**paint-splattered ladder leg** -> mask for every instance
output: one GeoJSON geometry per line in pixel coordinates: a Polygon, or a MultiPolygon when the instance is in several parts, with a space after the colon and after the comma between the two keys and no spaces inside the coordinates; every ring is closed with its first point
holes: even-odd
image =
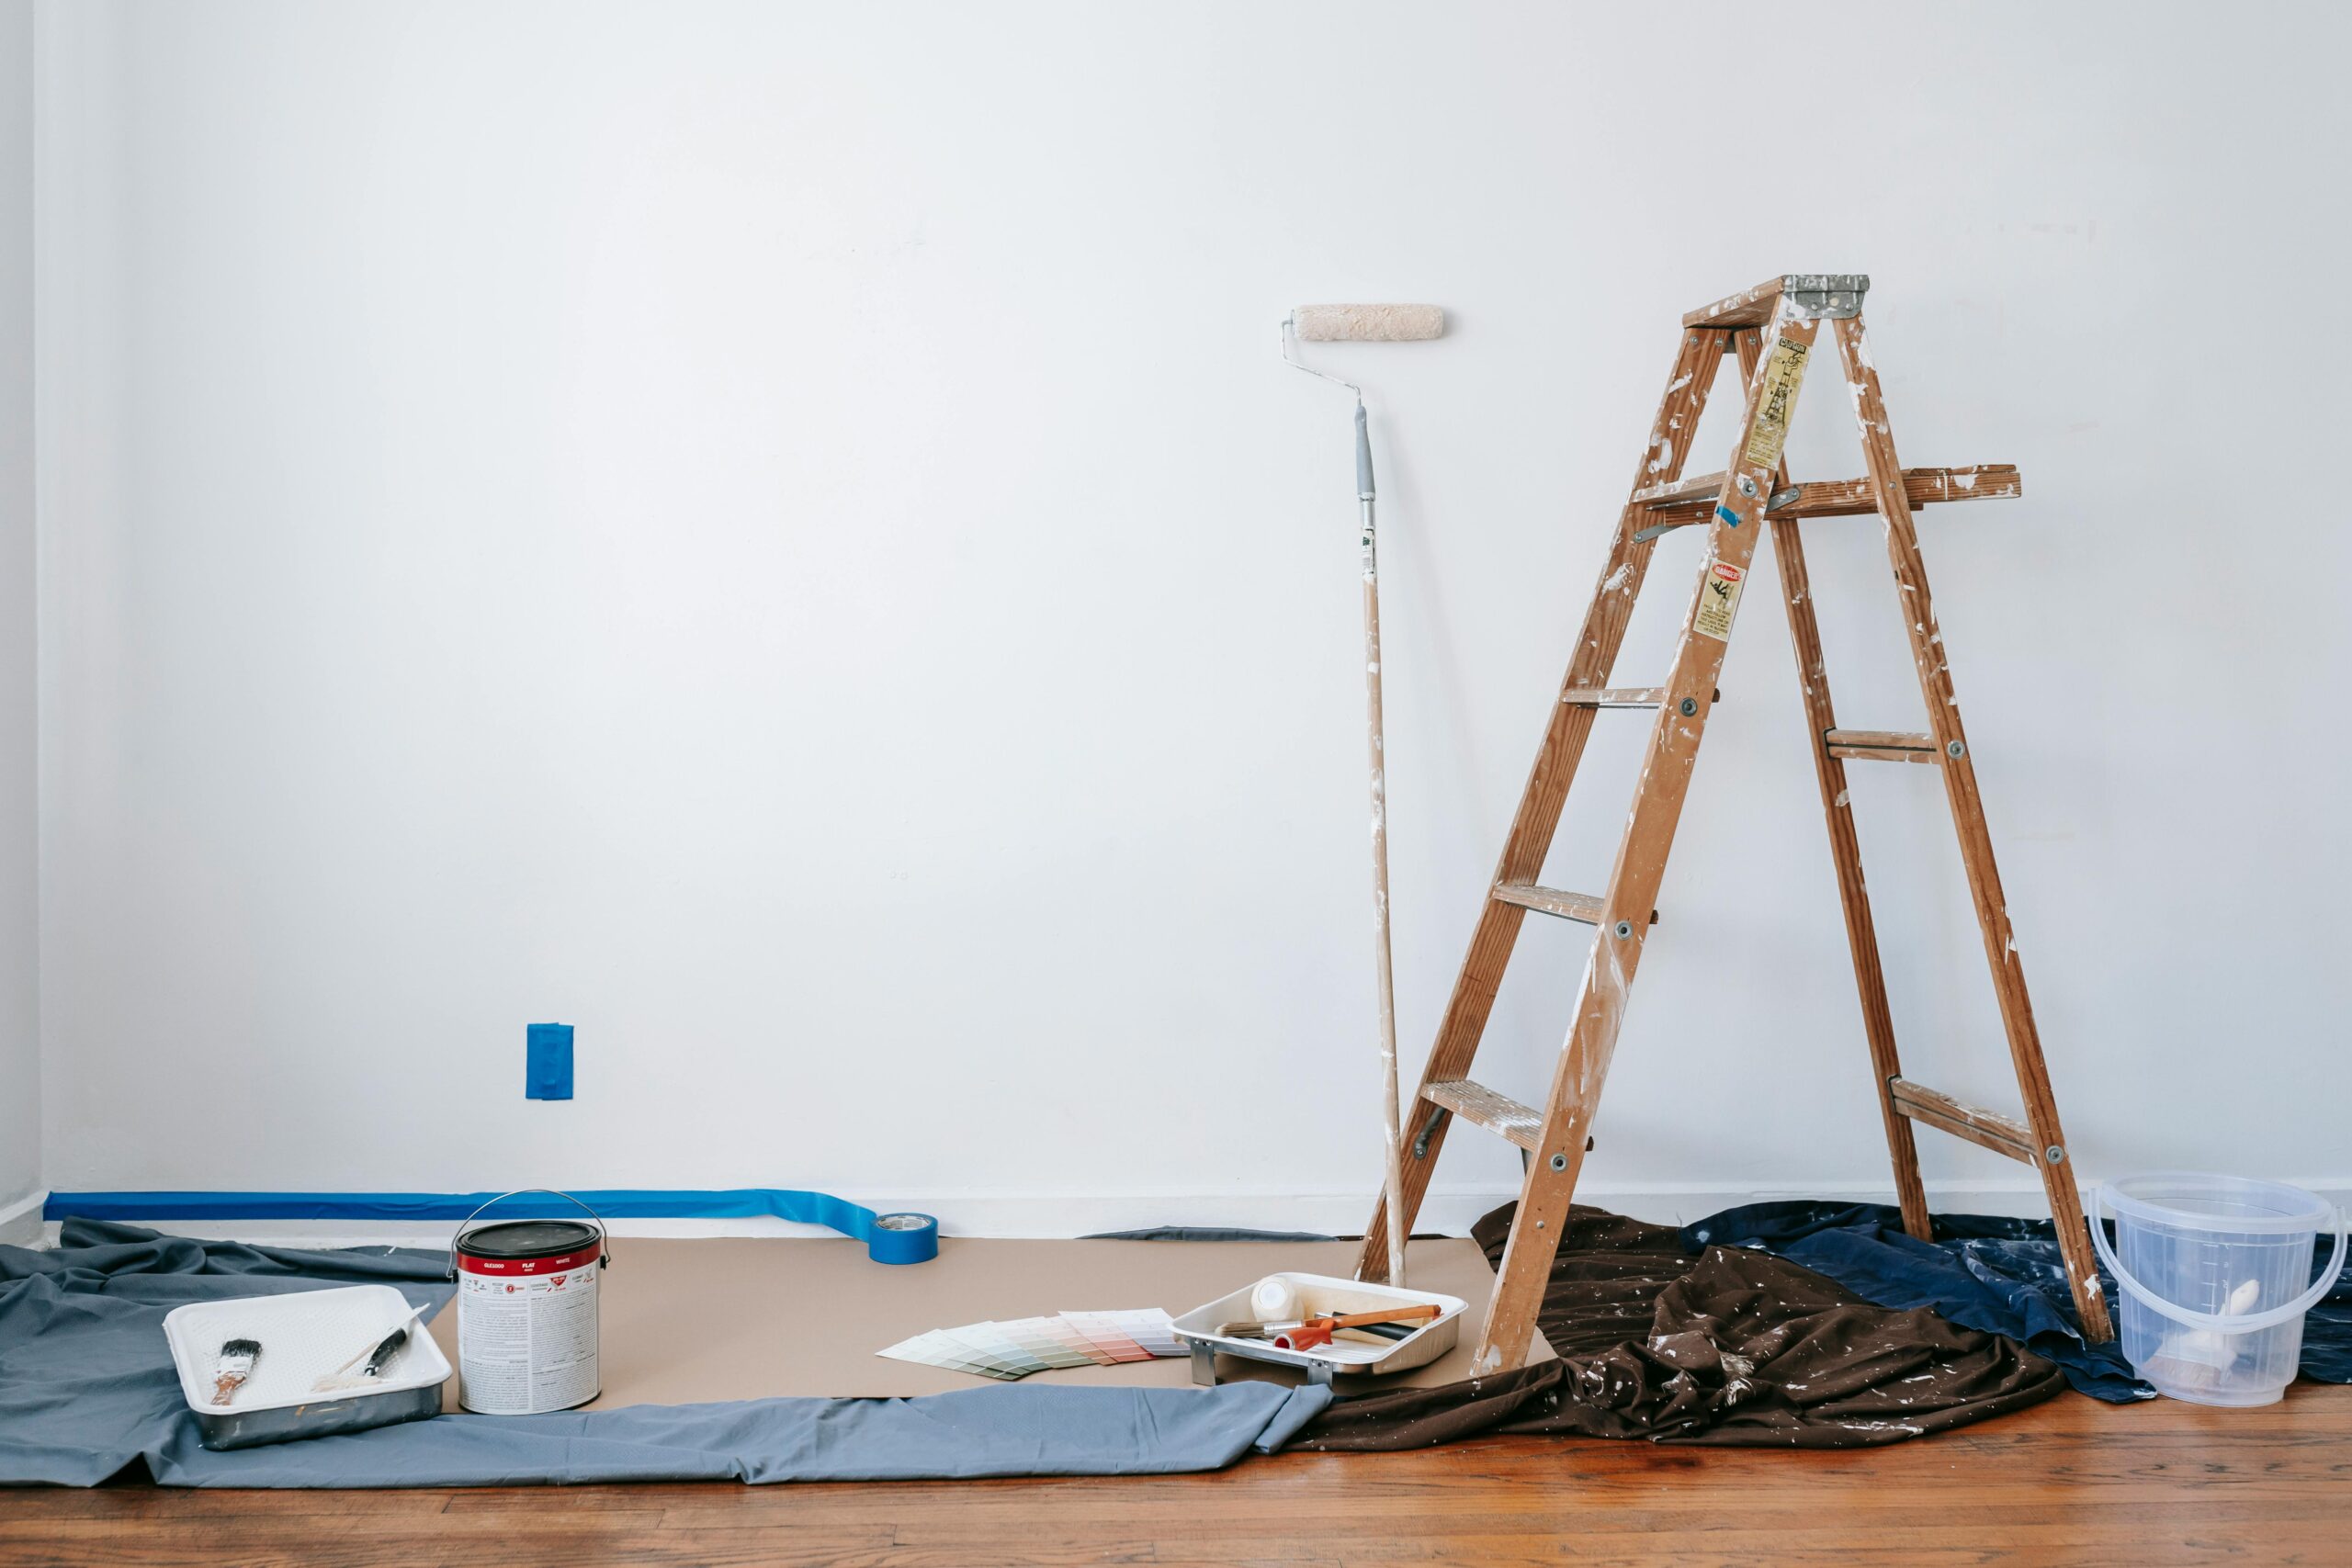
{"type": "Polygon", "coordinates": [[[1585,969],[1569,1032],[1544,1107],[1544,1121],[1498,1274],[1487,1322],[1472,1362],[1478,1374],[1521,1366],[1524,1359],[1571,1203],[1591,1123],[1646,936],[1747,573],[1817,323],[1785,299],[1776,310],[1772,347],[1761,371],[1748,378],[1745,412],[1717,500],[1707,558],[1702,564],[1634,794],[1633,809],[1610,876],[1591,956],[1585,969]]]}
{"type": "MultiPolygon", "coordinates": [[[[1424,1197],[1452,1118],[1428,1098],[1430,1085],[1466,1077],[1527,909],[1491,897],[1486,899],[1416,1095],[1405,1107],[1402,1232],[1408,1234],[1424,1197]]],[[[1592,705],[1555,701],[1491,885],[1532,883],[1539,875],[1598,710],[1592,705]]],[[[1632,537],[1649,515],[1628,500],[1562,682],[1564,692],[1606,685],[1645,577],[1655,543],[1632,537]]],[[[1677,480],[1730,338],[1724,330],[1685,330],[1634,479],[1633,491],[1677,480]]],[[[1385,1278],[1389,1227],[1384,1197],[1366,1229],[1355,1277],[1368,1280],[1385,1278]]]]}
{"type": "Polygon", "coordinates": [[[2109,1339],[2111,1329],[2007,912],[1977,784],[1879,383],[1859,315],[1835,322],[1835,338],[1850,389],[1872,492],[1884,525],[1889,555],[1964,865],[1988,957],[1999,1007],[2040,1170],[2086,1336],[2095,1341],[2109,1339]]]}
{"type": "MultiPolygon", "coordinates": [[[[1850,807],[1844,762],[1828,750],[1824,738],[1837,727],[1818,626],[1812,602],[1799,521],[1775,517],[1770,524],[1773,554],[1782,590],[1854,971],[1900,1210],[1907,1233],[1922,1240],[1931,1239],[1932,1231],[1911,1122],[1894,1102],[1891,1085],[1902,1075],[1883,974],[1850,807]]],[[[1758,333],[1748,330],[1738,334],[1737,348],[1744,375],[1751,376],[1763,353],[1758,333]]],[[[1784,461],[1772,487],[1777,493],[1791,484],[1784,461]]]]}

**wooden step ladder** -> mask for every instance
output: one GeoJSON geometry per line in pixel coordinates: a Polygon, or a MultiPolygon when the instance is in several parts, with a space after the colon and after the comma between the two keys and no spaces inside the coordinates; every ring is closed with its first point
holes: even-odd
{"type": "MultiPolygon", "coordinates": [[[[1904,470],[1898,463],[1860,316],[1867,277],[1791,274],[1690,312],[1640,466],[1413,1105],[1403,1187],[1407,1231],[1416,1217],[1450,1122],[1457,1117],[1498,1134],[1524,1151],[1525,1180],[1473,1368],[1483,1375],[1524,1362],[1630,992],[1755,549],[1768,522],[1804,687],[1804,700],[1902,1217],[1912,1236],[1932,1235],[1910,1124],[1920,1122],[2036,1167],[2046,1192],[2084,1333],[2096,1342],[2111,1334],[2007,913],[1911,513],[1925,503],[2018,496],[2018,472],[2008,466],[1904,470]],[[1940,767],[2023,1103],[2023,1119],[1976,1109],[1902,1077],[1847,790],[1849,761],[1910,761],[1940,767]],[[1930,727],[1926,734],[1839,728],[1832,706],[1798,528],[1804,519],[1875,513],[1881,516],[1930,727]],[[1469,1070],[1522,921],[1531,910],[1596,927],[1570,1029],[1543,1108],[1528,1107],[1469,1078],[1469,1070]],[[1537,882],[1596,715],[1606,707],[1657,712],[1624,835],[1602,894],[1577,894],[1537,882]],[[1709,547],[1664,685],[1632,689],[1607,684],[1658,536],[1690,525],[1709,527],[1709,547]],[[1854,405],[1868,474],[1836,483],[1792,483],[1781,457],[1789,423],[1822,323],[1827,322],[1854,405]],[[1687,480],[1680,470],[1724,355],[1736,353],[1747,394],[1730,468],[1687,480]]],[[[1356,1277],[1386,1278],[1385,1202],[1367,1227],[1356,1277]]]]}

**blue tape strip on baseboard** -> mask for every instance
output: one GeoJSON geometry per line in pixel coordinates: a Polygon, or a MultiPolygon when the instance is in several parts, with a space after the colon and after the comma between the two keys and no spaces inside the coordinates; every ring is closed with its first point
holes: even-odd
{"type": "MultiPolygon", "coordinates": [[[[401,1193],[165,1191],[51,1192],[43,1210],[45,1220],[81,1218],[121,1222],[256,1220],[461,1221],[501,1193],[401,1193]]],[[[571,1195],[605,1219],[774,1218],[824,1226],[866,1243],[873,1259],[891,1264],[926,1261],[937,1255],[938,1223],[928,1214],[882,1213],[831,1194],[799,1190],[741,1189],[733,1190],[582,1190],[571,1195]]],[[[579,1207],[556,1197],[532,1192],[509,1197],[495,1209],[495,1218],[577,1218],[579,1207]]]]}

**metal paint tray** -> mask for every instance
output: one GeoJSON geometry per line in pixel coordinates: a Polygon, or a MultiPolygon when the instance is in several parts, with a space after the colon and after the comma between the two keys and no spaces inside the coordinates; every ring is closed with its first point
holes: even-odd
{"type": "Polygon", "coordinates": [[[163,1325],[183,1392],[206,1449],[225,1450],[363,1429],[439,1414],[450,1364],[420,1322],[374,1389],[318,1393],[314,1382],[404,1320],[412,1309],[405,1296],[389,1285],[365,1285],[184,1304],[168,1313],[163,1325]],[[232,1337],[253,1337],[263,1345],[252,1376],[225,1410],[211,1403],[220,1346],[232,1337]]]}
{"type": "Polygon", "coordinates": [[[1306,1351],[1282,1350],[1264,1341],[1219,1336],[1213,1331],[1222,1324],[1253,1318],[1250,1297],[1259,1280],[1173,1319],[1174,1332],[1190,1346],[1193,1382],[1213,1387],[1216,1382],[1216,1357],[1222,1354],[1299,1369],[1312,1382],[1329,1384],[1335,1375],[1376,1375],[1408,1371],[1438,1359],[1455,1346],[1465,1301],[1453,1296],[1307,1273],[1283,1272],[1266,1277],[1285,1281],[1297,1289],[1308,1314],[1347,1314],[1401,1304],[1437,1304],[1440,1315],[1408,1337],[1385,1345],[1343,1340],[1306,1351]]]}

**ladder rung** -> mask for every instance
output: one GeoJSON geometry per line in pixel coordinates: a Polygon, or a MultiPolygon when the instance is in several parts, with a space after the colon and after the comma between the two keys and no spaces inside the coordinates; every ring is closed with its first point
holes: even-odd
{"type": "MultiPolygon", "coordinates": [[[[1984,464],[1964,467],[1908,468],[1902,471],[1906,500],[1914,511],[1928,504],[1967,501],[2018,498],[2022,493],[2020,471],[2012,464],[1984,464]]],[[[1798,493],[1789,502],[1769,509],[1774,517],[1789,513],[1801,518],[1875,514],[1876,503],[1868,479],[1804,483],[1793,487],[1798,493]]]]}
{"type": "Polygon", "coordinates": [[[1683,503],[1694,504],[1702,501],[1711,501],[1720,493],[1725,478],[1724,471],[1686,478],[1675,482],[1648,487],[1636,491],[1631,498],[1631,504],[1658,509],[1683,503]]]}
{"type": "MultiPolygon", "coordinates": [[[[1987,464],[1963,467],[1907,468],[1903,471],[1905,498],[1912,510],[1949,502],[2017,498],[2022,494],[2021,476],[2015,465],[1987,464]]],[[[1777,520],[1876,514],[1875,502],[1867,478],[1795,484],[1767,498],[1766,516],[1777,520]]],[[[1637,536],[1651,536],[1708,521],[1725,476],[1717,473],[1635,491],[1632,503],[1665,514],[1641,530],[1637,536]]]]}
{"type": "MultiPolygon", "coordinates": [[[[1601,897],[1532,885],[1497,884],[1491,891],[1496,900],[1589,925],[1599,926],[1602,919],[1603,908],[1601,897]]],[[[1649,924],[1658,923],[1657,910],[1651,910],[1649,924]]]]}
{"type": "Polygon", "coordinates": [[[1653,708],[1662,705],[1667,696],[1667,689],[1662,687],[1642,688],[1602,688],[1577,687],[1563,690],[1561,703],[1607,708],[1653,708]]]}
{"type": "Polygon", "coordinates": [[[1942,753],[1932,735],[1910,733],[1835,728],[1824,732],[1823,743],[1831,757],[1931,763],[1939,761],[1942,753]]]}
{"type": "Polygon", "coordinates": [[[1482,1126],[1531,1153],[1539,1148],[1544,1122],[1543,1113],[1491,1089],[1468,1079],[1430,1082],[1422,1091],[1422,1099],[1464,1120],[1482,1126]]]}
{"type": "Polygon", "coordinates": [[[1947,1095],[1900,1077],[1889,1079],[1889,1096],[1894,1107],[1905,1116],[2030,1165],[2040,1165],[2040,1153],[2030,1127],[2018,1120],[1965,1104],[1947,1095]]]}

